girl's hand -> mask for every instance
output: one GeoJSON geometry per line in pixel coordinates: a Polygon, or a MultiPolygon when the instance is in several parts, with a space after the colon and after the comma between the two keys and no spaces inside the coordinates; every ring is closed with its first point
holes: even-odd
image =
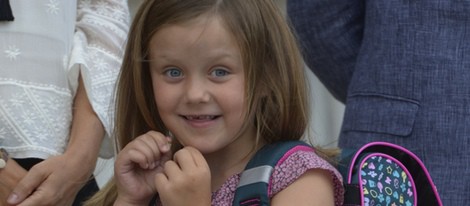
{"type": "Polygon", "coordinates": [[[153,183],[155,175],[163,171],[163,164],[171,158],[170,143],[169,145],[170,139],[159,132],[151,131],[138,137],[125,146],[122,151],[120,151],[117,157],[114,168],[115,177],[118,193],[118,197],[116,203],[131,205],[147,205],[152,197],[157,191],[153,183]]]}
{"type": "Polygon", "coordinates": [[[201,153],[197,149],[190,147],[185,147],[174,154],[174,160],[167,161],[164,166],[164,169],[162,173],[158,173],[155,177],[155,184],[161,201],[163,205],[168,206],[193,205],[211,205],[211,176],[209,166],[201,153]]]}

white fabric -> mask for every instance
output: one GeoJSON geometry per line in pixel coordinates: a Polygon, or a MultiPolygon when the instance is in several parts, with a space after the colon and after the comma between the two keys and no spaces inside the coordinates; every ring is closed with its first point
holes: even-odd
{"type": "Polygon", "coordinates": [[[110,158],[113,154],[113,148],[109,141],[112,129],[114,85],[119,71],[129,24],[129,12],[126,0],[14,0],[10,2],[15,18],[12,22],[0,22],[0,146],[6,148],[13,158],[38,158],[45,159],[51,156],[63,153],[68,142],[72,116],[72,108],[73,100],[78,84],[78,75],[81,71],[90,103],[105,127],[107,137],[100,152],[101,157],[110,158]]]}

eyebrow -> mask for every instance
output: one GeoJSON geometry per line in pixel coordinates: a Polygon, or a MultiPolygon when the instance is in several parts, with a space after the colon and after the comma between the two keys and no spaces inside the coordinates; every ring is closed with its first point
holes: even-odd
{"type": "MultiPolygon", "coordinates": [[[[221,50],[217,51],[211,52],[215,54],[210,54],[203,57],[209,58],[213,60],[218,60],[228,58],[236,59],[240,58],[241,60],[241,56],[240,54],[236,54],[236,52],[227,52],[226,50],[220,51],[221,50]]],[[[179,59],[174,58],[173,59],[170,51],[170,53],[166,52],[161,52],[161,53],[154,56],[153,57],[152,59],[149,58],[148,57],[147,61],[153,61],[151,60],[157,58],[161,58],[170,61],[179,61],[179,59]]]]}

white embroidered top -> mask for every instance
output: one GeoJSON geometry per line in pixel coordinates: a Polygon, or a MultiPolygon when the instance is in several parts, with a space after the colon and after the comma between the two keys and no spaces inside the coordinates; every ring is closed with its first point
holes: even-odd
{"type": "MultiPolygon", "coordinates": [[[[74,95],[78,84],[78,75],[80,70],[90,103],[105,127],[106,132],[109,137],[112,130],[113,106],[113,98],[115,82],[119,71],[130,21],[127,0],[14,0],[10,2],[15,19],[11,21],[0,21],[0,146],[5,148],[13,158],[38,158],[45,159],[51,156],[63,153],[68,141],[72,117],[72,107],[74,95]]],[[[99,155],[106,158],[113,156],[113,147],[109,138],[106,138],[99,155]]]]}

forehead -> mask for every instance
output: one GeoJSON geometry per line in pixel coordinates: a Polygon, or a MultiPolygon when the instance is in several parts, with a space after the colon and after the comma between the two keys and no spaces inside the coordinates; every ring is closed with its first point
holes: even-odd
{"type": "Polygon", "coordinates": [[[239,47],[236,40],[233,35],[219,16],[203,15],[196,18],[186,21],[178,23],[165,25],[158,30],[152,37],[150,43],[150,50],[151,54],[166,52],[181,52],[181,48],[185,51],[190,51],[195,50],[200,52],[202,51],[207,52],[215,50],[224,51],[224,53],[239,53],[239,47]]]}

